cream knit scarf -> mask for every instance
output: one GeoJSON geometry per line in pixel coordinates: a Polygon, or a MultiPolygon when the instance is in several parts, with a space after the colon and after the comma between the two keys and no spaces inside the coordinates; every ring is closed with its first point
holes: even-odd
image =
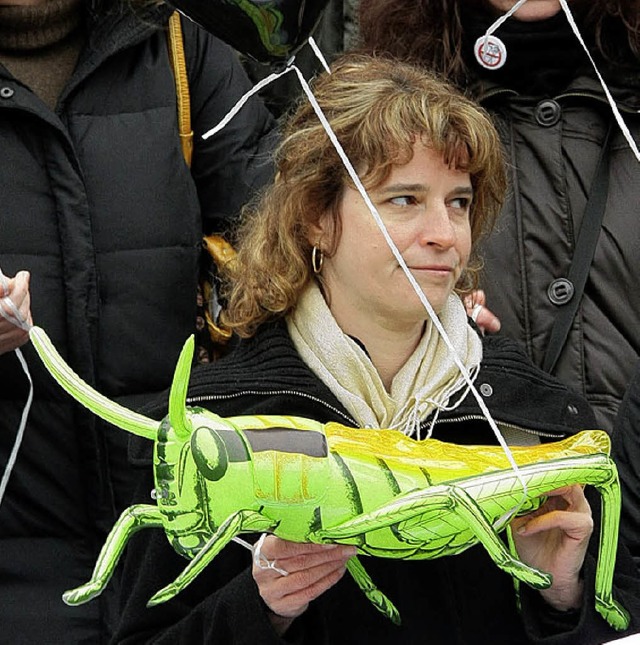
{"type": "MultiPolygon", "coordinates": [[[[313,282],[303,293],[295,309],[287,318],[288,329],[295,347],[307,365],[329,388],[362,427],[397,429],[408,435],[419,437],[420,421],[436,410],[450,409],[460,402],[462,396],[457,397],[457,402],[447,408],[451,396],[465,388],[466,382],[455,362],[448,347],[431,321],[427,321],[422,339],[414,352],[392,381],[391,392],[387,392],[377,371],[366,353],[359,344],[342,332],[332,315],[317,284],[313,282]]],[[[468,323],[464,307],[459,297],[452,293],[439,318],[460,359],[474,379],[482,357],[482,341],[468,323]]]]}

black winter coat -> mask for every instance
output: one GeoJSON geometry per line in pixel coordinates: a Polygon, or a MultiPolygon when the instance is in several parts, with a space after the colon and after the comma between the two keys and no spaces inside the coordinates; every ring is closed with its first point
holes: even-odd
{"type": "MultiPolygon", "coordinates": [[[[251,85],[230,48],[183,19],[195,143],[192,172],[185,165],[178,136],[175,85],[168,57],[165,27],[169,11],[160,7],[137,17],[127,12],[89,22],[88,41],[54,112],[0,65],[0,265],[7,276],[25,268],[31,272],[31,303],[34,322],[44,328],[73,368],[108,397],[130,401],[167,388],[180,347],[195,326],[197,270],[202,231],[222,230],[250,196],[272,174],[267,155],[274,120],[258,99],[252,99],[222,132],[204,142],[200,135],[218,123],[251,85]]],[[[127,504],[131,494],[122,439],[75,405],[46,374],[30,346],[23,347],[34,382],[35,396],[23,442],[0,512],[0,642],[100,643],[100,602],[72,610],[62,604],[61,592],[86,578],[115,512],[127,504]]],[[[0,356],[0,471],[5,469],[29,387],[13,352],[0,356]]]]}
{"type": "MultiPolygon", "coordinates": [[[[585,604],[582,612],[563,614],[546,607],[536,592],[522,588],[522,613],[517,610],[513,581],[493,564],[482,546],[473,547],[458,555],[429,561],[399,561],[363,557],[362,562],[380,589],[395,603],[404,622],[400,628],[376,611],[348,575],[314,602],[301,618],[295,620],[284,640],[275,636],[250,571],[251,556],[243,547],[231,542],[188,587],[167,603],[149,609],[144,605],[153,594],[174,579],[188,563],[173,551],[161,529],[148,528],[133,536],[127,547],[122,588],[121,620],[113,643],[227,643],[253,645],[294,643],[336,645],[366,642],[379,645],[429,643],[446,645],[487,643],[509,645],[537,642],[578,645],[600,644],[616,635],[594,611],[592,554],[585,563],[585,604]]],[[[285,414],[356,425],[324,384],[310,371],[294,349],[284,325],[278,324],[261,329],[253,340],[243,342],[229,358],[193,372],[187,403],[208,408],[225,417],[240,414],[285,414]]],[[[485,339],[483,364],[476,382],[497,422],[526,429],[544,440],[559,439],[594,424],[593,414],[585,400],[531,365],[513,342],[500,338],[485,339]]],[[[473,396],[467,396],[460,408],[441,417],[433,437],[460,443],[497,443],[473,396]]],[[[628,553],[621,550],[614,593],[633,615],[632,629],[640,629],[640,591],[628,553]]],[[[148,504],[152,486],[146,441],[137,457],[147,468],[138,499],[148,504]]],[[[597,549],[596,535],[591,548],[597,549]]],[[[162,416],[164,408],[153,413],[162,416]]]]}
{"type": "MultiPolygon", "coordinates": [[[[502,331],[522,343],[533,362],[542,366],[552,324],[567,301],[567,290],[556,281],[566,278],[607,127],[614,117],[600,84],[590,71],[574,80],[563,92],[550,96],[528,96],[500,86],[487,84],[475,94],[491,113],[505,146],[510,190],[496,230],[483,245],[481,253],[486,263],[481,287],[487,292],[487,304],[502,321],[502,331]]],[[[601,231],[582,300],[554,374],[586,397],[596,411],[598,426],[611,431],[615,415],[640,353],[640,339],[636,331],[640,313],[640,283],[638,279],[638,259],[640,255],[640,234],[633,205],[640,203],[640,165],[616,125],[610,147],[609,191],[601,231]]],[[[635,141],[640,141],[640,76],[629,78],[608,77],[609,86],[635,141]]]]}

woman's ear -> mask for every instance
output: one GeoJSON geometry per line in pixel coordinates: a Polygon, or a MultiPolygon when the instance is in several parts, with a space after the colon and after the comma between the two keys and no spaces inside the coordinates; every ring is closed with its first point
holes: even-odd
{"type": "Polygon", "coordinates": [[[323,241],[330,240],[332,239],[333,226],[332,219],[327,213],[323,213],[316,222],[309,224],[307,238],[312,247],[315,246],[321,247],[323,241]]]}

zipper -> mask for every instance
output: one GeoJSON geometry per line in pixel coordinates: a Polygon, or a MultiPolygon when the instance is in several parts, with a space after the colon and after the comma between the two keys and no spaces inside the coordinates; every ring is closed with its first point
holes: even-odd
{"type": "MultiPolygon", "coordinates": [[[[556,433],[545,431],[537,430],[517,425],[496,420],[497,424],[506,428],[523,432],[523,433],[539,437],[554,439],[561,439],[567,437],[566,433],[556,433]]],[[[484,421],[487,419],[482,415],[462,415],[464,416],[444,419],[437,418],[434,425],[456,423],[471,421],[484,421]]],[[[431,424],[428,420],[421,423],[421,430],[431,424]]]]}
{"type": "Polygon", "coordinates": [[[230,394],[220,394],[193,396],[186,399],[186,404],[199,403],[220,400],[229,400],[247,395],[258,396],[270,396],[274,395],[297,396],[314,402],[321,405],[334,413],[355,427],[358,427],[355,420],[334,406],[315,396],[303,392],[292,390],[259,391],[255,390],[245,390],[230,394]]]}
{"type": "MultiPolygon", "coordinates": [[[[192,396],[187,398],[186,403],[190,405],[213,401],[228,400],[247,395],[258,396],[265,396],[280,395],[300,397],[321,405],[336,414],[354,427],[359,427],[354,419],[337,408],[318,397],[300,391],[286,390],[270,391],[246,390],[230,394],[219,394],[192,396]]],[[[563,439],[567,433],[557,433],[535,430],[521,426],[496,420],[498,424],[504,427],[519,431],[530,435],[552,439],[563,439]]],[[[446,419],[438,418],[434,425],[474,421],[483,421],[487,419],[482,415],[465,415],[446,419]]],[[[428,419],[421,422],[420,429],[424,430],[432,423],[428,419]]]]}

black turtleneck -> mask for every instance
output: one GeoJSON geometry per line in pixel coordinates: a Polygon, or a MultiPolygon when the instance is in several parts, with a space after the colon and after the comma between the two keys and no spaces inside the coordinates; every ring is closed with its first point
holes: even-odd
{"type": "Polygon", "coordinates": [[[523,22],[511,17],[493,33],[506,45],[507,58],[504,66],[496,70],[485,69],[477,61],[474,54],[474,44],[496,20],[496,16],[479,8],[465,8],[462,13],[464,59],[467,66],[475,76],[491,81],[524,94],[536,96],[550,96],[561,92],[576,74],[576,69],[588,66],[589,60],[562,11],[549,19],[523,22]]]}
{"type": "Polygon", "coordinates": [[[41,4],[22,6],[0,6],[0,63],[19,80],[33,90],[50,108],[54,109],[58,98],[75,67],[84,39],[82,27],[84,0],[46,0],[41,4]]]}

